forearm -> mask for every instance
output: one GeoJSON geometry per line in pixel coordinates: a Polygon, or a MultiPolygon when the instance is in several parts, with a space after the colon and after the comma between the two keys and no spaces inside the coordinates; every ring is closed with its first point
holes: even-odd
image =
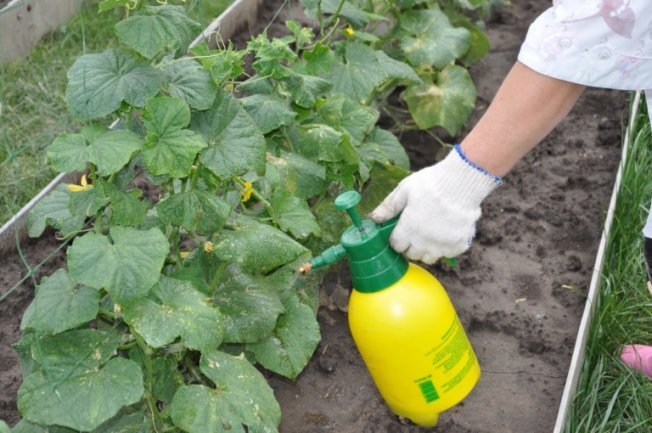
{"type": "Polygon", "coordinates": [[[494,175],[503,176],[528,152],[537,144],[568,114],[583,91],[584,86],[552,78],[538,73],[518,61],[504,80],[489,107],[478,123],[461,143],[461,148],[468,159],[494,175]]]}

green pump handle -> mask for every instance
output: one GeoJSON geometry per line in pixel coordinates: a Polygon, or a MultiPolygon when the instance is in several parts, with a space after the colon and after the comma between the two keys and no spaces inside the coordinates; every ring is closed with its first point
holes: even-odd
{"type": "MultiPolygon", "coordinates": [[[[400,214],[395,217],[380,224],[373,224],[373,222],[367,220],[363,221],[358,212],[356,207],[362,198],[359,193],[355,191],[348,191],[338,196],[335,201],[335,207],[339,210],[346,211],[352,221],[354,226],[358,233],[357,237],[359,241],[363,242],[370,237],[376,236],[381,238],[384,243],[388,243],[390,235],[398,222],[400,214]]],[[[321,254],[314,258],[307,264],[301,266],[299,271],[304,274],[313,269],[336,263],[338,261],[347,256],[347,251],[341,243],[325,249],[321,254]]],[[[451,266],[455,266],[457,260],[453,259],[445,258],[451,266]]]]}

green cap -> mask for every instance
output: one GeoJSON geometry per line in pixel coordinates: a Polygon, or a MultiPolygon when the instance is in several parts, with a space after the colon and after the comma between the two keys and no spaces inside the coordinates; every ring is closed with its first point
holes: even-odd
{"type": "Polygon", "coordinates": [[[375,292],[390,286],[400,279],[406,273],[408,266],[406,259],[391,248],[389,244],[389,237],[399,218],[393,219],[379,225],[368,219],[362,220],[356,208],[361,199],[360,194],[355,191],[348,191],[338,196],[335,201],[336,208],[347,212],[353,222],[353,226],[349,227],[342,235],[340,244],[329,248],[311,261],[312,268],[316,268],[334,263],[343,258],[348,257],[354,289],[360,292],[375,292]]]}

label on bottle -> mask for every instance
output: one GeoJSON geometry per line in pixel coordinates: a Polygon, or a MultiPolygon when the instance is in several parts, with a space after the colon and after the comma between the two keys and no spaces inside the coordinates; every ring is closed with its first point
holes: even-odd
{"type": "Polygon", "coordinates": [[[462,326],[456,316],[447,330],[441,338],[439,343],[432,349],[426,353],[426,357],[432,357],[431,362],[436,372],[440,382],[438,386],[440,393],[446,393],[452,389],[461,382],[471,370],[475,362],[475,356],[462,326]]]}

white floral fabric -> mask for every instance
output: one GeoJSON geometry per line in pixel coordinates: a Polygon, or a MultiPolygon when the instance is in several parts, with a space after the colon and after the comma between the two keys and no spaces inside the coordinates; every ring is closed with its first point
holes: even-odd
{"type": "Polygon", "coordinates": [[[615,89],[645,91],[650,114],[652,119],[652,0],[553,0],[553,6],[540,15],[531,25],[518,56],[519,61],[538,72],[548,76],[588,86],[615,89]]]}

